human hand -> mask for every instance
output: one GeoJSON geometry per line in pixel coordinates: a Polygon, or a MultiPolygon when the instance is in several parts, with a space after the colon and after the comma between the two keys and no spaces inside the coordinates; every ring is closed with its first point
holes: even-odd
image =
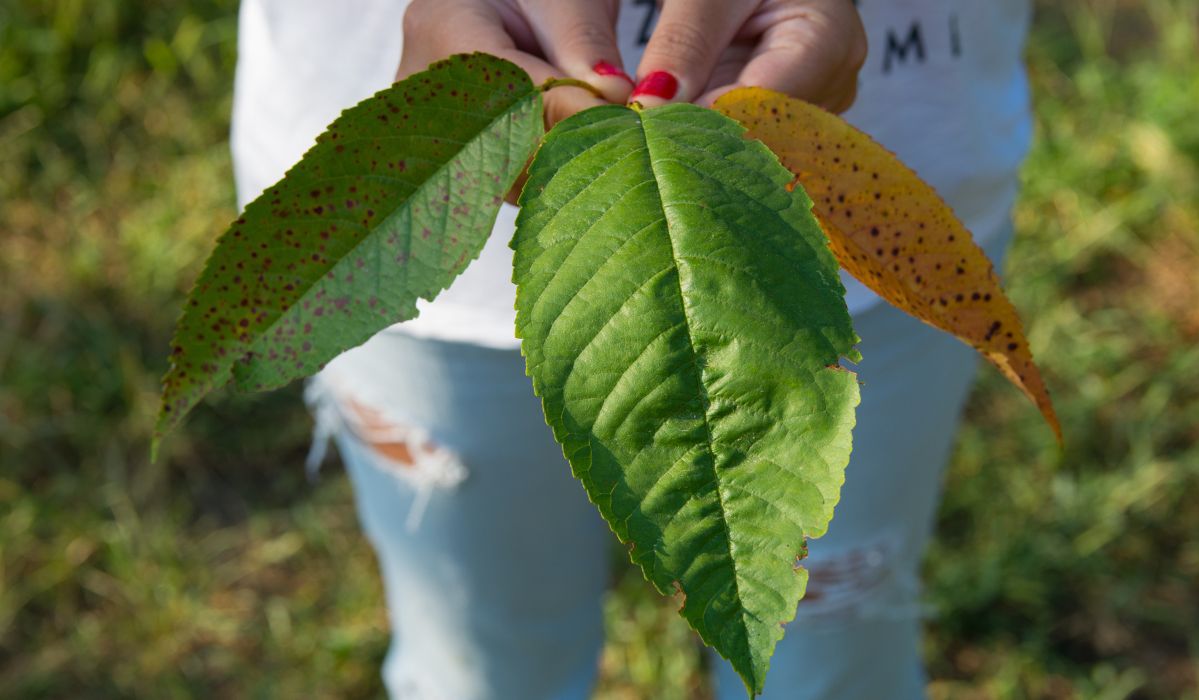
{"type": "Polygon", "coordinates": [[[647,107],[669,102],[692,101],[708,107],[720,94],[739,86],[762,86],[818,104],[836,113],[850,108],[856,95],[857,74],[865,59],[867,44],[864,28],[852,0],[662,0],[660,18],[647,46],[637,72],[640,79],[630,98],[647,107]]]}
{"type": "Polygon", "coordinates": [[[486,52],[509,60],[526,70],[537,84],[551,77],[570,77],[590,83],[603,95],[603,100],[581,88],[561,87],[545,93],[545,114],[548,127],[580,110],[607,102],[623,103],[632,91],[633,82],[623,70],[615,36],[615,24],[619,0],[413,0],[404,17],[403,53],[396,79],[400,80],[424,69],[431,63],[457,53],[486,52]]]}

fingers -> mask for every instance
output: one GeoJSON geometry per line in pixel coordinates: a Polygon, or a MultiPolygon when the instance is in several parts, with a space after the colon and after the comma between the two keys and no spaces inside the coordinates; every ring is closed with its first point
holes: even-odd
{"type": "Polygon", "coordinates": [[[552,70],[545,62],[519,49],[515,37],[532,41],[530,28],[517,13],[503,11],[502,5],[472,0],[412,0],[403,17],[403,31],[404,39],[401,60],[396,79],[400,80],[414,73],[425,70],[431,63],[459,53],[485,52],[512,60],[526,70],[537,81],[549,76],[552,70]]]}
{"type": "Polygon", "coordinates": [[[709,106],[708,94],[715,88],[736,84],[741,74],[756,48],[756,42],[750,42],[734,40],[721,56],[713,70],[704,94],[694,101],[704,106],[709,106]]]}
{"type": "Polygon", "coordinates": [[[719,59],[757,3],[744,0],[665,0],[658,23],[647,45],[637,72],[639,80],[630,98],[648,107],[675,101],[691,101],[702,94],[719,59]]]}
{"type": "Polygon", "coordinates": [[[533,32],[549,63],[560,68],[570,77],[585,81],[598,88],[607,100],[618,103],[624,102],[632,91],[633,81],[623,69],[615,33],[615,23],[619,5],[615,0],[588,0],[584,2],[564,2],[560,0],[524,0],[524,10],[533,32]]]}
{"type": "MultiPolygon", "coordinates": [[[[708,105],[717,97],[732,88],[745,85],[764,87],[812,102],[834,112],[842,112],[851,106],[856,96],[857,75],[865,60],[867,45],[865,32],[857,12],[850,3],[839,0],[811,0],[807,2],[792,3],[775,12],[769,25],[763,28],[757,44],[736,79],[725,84],[713,83],[698,102],[708,105]]],[[[751,32],[759,18],[753,17],[746,26],[751,32]]]]}
{"type": "MultiPolygon", "coordinates": [[[[469,0],[413,0],[405,14],[403,30],[405,38],[401,60],[396,79],[400,80],[424,69],[431,63],[454,54],[481,51],[512,61],[528,72],[534,83],[540,83],[552,77],[563,77],[563,71],[518,48],[513,36],[532,42],[531,30],[519,14],[502,12],[497,4],[476,2],[469,0]]],[[[606,103],[583,89],[562,86],[545,93],[545,114],[547,128],[580,110],[606,103]]]]}

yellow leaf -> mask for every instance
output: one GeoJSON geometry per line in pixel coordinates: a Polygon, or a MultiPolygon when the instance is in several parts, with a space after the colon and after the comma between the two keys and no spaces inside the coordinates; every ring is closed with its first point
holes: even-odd
{"type": "Polygon", "coordinates": [[[837,116],[815,106],[763,88],[740,88],[723,95],[714,105],[717,110],[745,125],[749,136],[770,146],[814,202],[813,210],[829,238],[830,246],[843,268],[885,300],[921,320],[954,335],[977,349],[1036,404],[1061,442],[1061,430],[1047,390],[1033,359],[1016,310],[1003,292],[992,264],[940,196],[894,155],[837,116]]]}

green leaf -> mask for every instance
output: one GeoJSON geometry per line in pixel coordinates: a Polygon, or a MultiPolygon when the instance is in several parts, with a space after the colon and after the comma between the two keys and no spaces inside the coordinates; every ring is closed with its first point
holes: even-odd
{"type": "Polygon", "coordinates": [[[835,261],[802,190],[788,191],[792,176],[763,145],[743,137],[744,128],[717,113],[687,104],[640,112],[617,106],[593,108],[561,123],[547,136],[530,169],[514,240],[518,331],[536,392],[574,473],[620,539],[633,545],[631,557],[661,592],[686,595],[681,613],[706,642],[731,661],[752,693],[761,691],[770,656],[805,587],[806,572],[795,569],[806,539],[824,533],[843,482],[858,395],[855,375],[836,366],[841,356],[858,357],[835,261]]]}
{"type": "Polygon", "coordinates": [[[208,392],[225,384],[233,374],[241,388],[262,391],[317,372],[324,363],[390,324],[415,317],[417,298],[432,299],[480,253],[502,202],[544,132],[541,94],[521,68],[497,57],[478,54],[454,56],[381,92],[343,113],[296,166],[251,204],[219,241],[189,298],[172,343],[171,365],[165,377],[155,444],[208,392]]]}

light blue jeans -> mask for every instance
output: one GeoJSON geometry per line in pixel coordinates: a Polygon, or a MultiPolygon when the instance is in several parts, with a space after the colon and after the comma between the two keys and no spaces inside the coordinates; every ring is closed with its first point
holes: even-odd
{"type": "MultiPolygon", "coordinates": [[[[309,387],[322,434],[334,437],[353,481],[361,522],[376,551],[384,580],[393,638],[383,673],[392,698],[431,700],[560,700],[588,698],[596,677],[603,632],[601,604],[608,580],[608,553],[614,539],[573,477],[547,426],[518,352],[413,338],[398,332],[385,332],[336,360],[309,387]]],[[[916,699],[924,696],[925,681],[920,654],[921,608],[918,569],[931,529],[943,470],[978,362],[972,349],[882,303],[854,317],[864,361],[856,368],[863,383],[853,451],[841,500],[826,536],[809,542],[809,591],[774,655],[763,698],[846,700],[916,699]]],[[[715,658],[713,678],[718,699],[745,698],[745,688],[727,663],[715,658]]],[[[1011,234],[993,236],[987,250],[998,261],[1011,234]]]]}

